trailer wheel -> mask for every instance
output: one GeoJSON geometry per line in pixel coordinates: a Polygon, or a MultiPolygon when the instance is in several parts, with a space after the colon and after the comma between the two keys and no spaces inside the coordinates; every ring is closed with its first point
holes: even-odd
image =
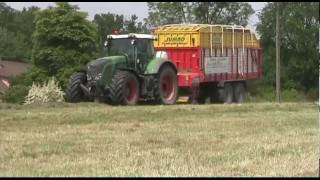
{"type": "Polygon", "coordinates": [[[224,84],[223,93],[223,101],[224,103],[228,103],[229,104],[233,102],[233,88],[231,83],[228,82],[224,84]]]}
{"type": "Polygon", "coordinates": [[[87,82],[86,75],[84,72],[78,72],[74,74],[71,77],[67,86],[66,92],[66,96],[65,97],[67,102],[72,102],[74,103],[82,101],[87,100],[87,98],[82,90],[80,86],[80,84],[84,84],[87,82]]]}
{"type": "Polygon", "coordinates": [[[198,101],[199,104],[209,104],[213,102],[213,98],[212,98],[214,94],[214,89],[207,84],[205,85],[201,85],[200,87],[200,91],[198,101]]]}
{"type": "Polygon", "coordinates": [[[110,89],[109,98],[110,99],[112,104],[117,105],[136,105],[139,99],[139,83],[137,77],[132,73],[128,71],[118,71],[114,76],[110,85],[110,89]]]}
{"type": "Polygon", "coordinates": [[[246,99],[246,90],[245,83],[243,82],[235,82],[234,85],[234,90],[235,102],[238,103],[244,103],[246,99]]]}
{"type": "Polygon", "coordinates": [[[155,78],[154,89],[154,97],[156,102],[162,104],[168,105],[175,104],[177,100],[178,96],[178,82],[176,73],[172,67],[167,65],[166,65],[161,68],[159,73],[157,74],[155,78]]]}

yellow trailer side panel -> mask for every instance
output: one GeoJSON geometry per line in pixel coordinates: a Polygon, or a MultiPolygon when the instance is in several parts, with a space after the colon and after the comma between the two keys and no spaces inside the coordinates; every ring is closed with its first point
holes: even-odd
{"type": "Polygon", "coordinates": [[[194,32],[189,33],[185,32],[167,32],[165,33],[158,33],[156,34],[157,38],[157,41],[155,41],[155,47],[185,47],[183,48],[192,47],[199,47],[199,37],[198,33],[192,33],[194,32]]]}
{"type": "Polygon", "coordinates": [[[231,48],[229,47],[238,48],[242,47],[259,48],[260,44],[255,35],[248,29],[231,26],[218,25],[214,26],[210,25],[165,25],[167,26],[159,27],[156,29],[154,34],[156,35],[158,40],[154,42],[156,48],[172,47],[172,48],[177,47],[186,48],[190,47],[211,48],[231,48]]]}

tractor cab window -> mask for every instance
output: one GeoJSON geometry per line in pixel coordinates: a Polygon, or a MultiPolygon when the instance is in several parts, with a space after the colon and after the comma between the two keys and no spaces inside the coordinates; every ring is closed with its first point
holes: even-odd
{"type": "Polygon", "coordinates": [[[141,61],[146,62],[152,58],[153,58],[154,54],[153,41],[150,39],[138,39],[137,42],[137,58],[141,61]]]}
{"type": "Polygon", "coordinates": [[[108,56],[113,56],[124,55],[124,54],[128,55],[129,59],[133,59],[134,57],[134,49],[131,43],[131,39],[125,38],[123,39],[115,39],[109,40],[108,45],[108,56]]]}
{"type": "Polygon", "coordinates": [[[153,45],[153,40],[149,39],[140,39],[124,38],[120,38],[118,39],[109,39],[106,45],[108,50],[107,55],[108,56],[115,56],[122,55],[126,54],[130,60],[135,60],[135,58],[139,59],[139,63],[146,64],[149,60],[153,58],[155,53],[153,45]],[[132,40],[136,40],[135,41],[134,45],[132,40]]]}

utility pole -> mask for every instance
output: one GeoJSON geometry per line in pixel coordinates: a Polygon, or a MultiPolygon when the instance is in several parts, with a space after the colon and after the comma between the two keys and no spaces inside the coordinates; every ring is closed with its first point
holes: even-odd
{"type": "Polygon", "coordinates": [[[276,98],[278,103],[280,103],[281,99],[280,98],[280,50],[279,33],[280,35],[279,28],[279,2],[276,2],[276,98]]]}

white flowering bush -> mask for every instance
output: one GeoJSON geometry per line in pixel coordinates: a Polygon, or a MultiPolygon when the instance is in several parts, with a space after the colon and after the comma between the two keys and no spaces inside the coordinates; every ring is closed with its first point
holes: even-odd
{"type": "Polygon", "coordinates": [[[61,89],[58,84],[55,80],[55,78],[52,78],[52,79],[44,83],[42,86],[38,84],[34,83],[28,92],[28,94],[25,98],[25,104],[39,103],[56,102],[63,102],[64,100],[64,93],[61,89]]]}

